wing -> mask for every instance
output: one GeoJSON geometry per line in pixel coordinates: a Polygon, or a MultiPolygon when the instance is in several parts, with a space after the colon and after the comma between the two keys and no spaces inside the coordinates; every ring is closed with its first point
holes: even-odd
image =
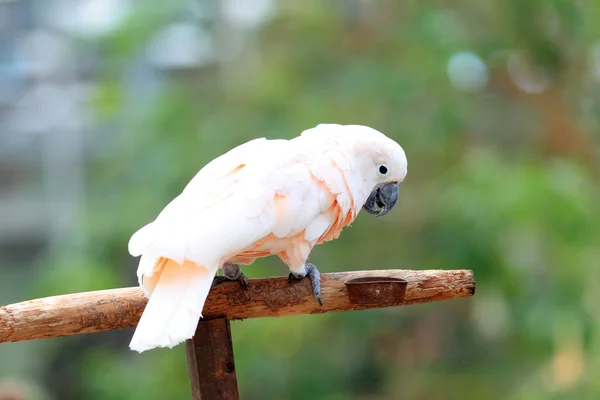
{"type": "Polygon", "coordinates": [[[326,204],[332,202],[331,196],[323,193],[324,187],[311,174],[302,151],[288,141],[270,141],[259,139],[241,146],[213,161],[199,172],[180,195],[169,204],[153,222],[134,234],[130,242],[130,252],[143,254],[138,271],[139,276],[151,277],[155,270],[157,257],[169,258],[181,264],[185,259],[207,268],[218,268],[227,260],[247,249],[262,238],[272,234],[279,238],[292,237],[312,226],[309,235],[317,237],[319,231],[324,231],[329,223],[322,218],[318,218],[326,204]]]}
{"type": "Polygon", "coordinates": [[[260,138],[244,143],[215,159],[203,167],[191,180],[180,195],[173,199],[161,212],[154,221],[141,228],[131,237],[128,247],[131,255],[136,256],[152,251],[152,247],[160,236],[160,230],[168,229],[178,224],[178,221],[184,218],[196,208],[200,208],[210,201],[212,195],[221,191],[228,186],[235,177],[235,173],[244,167],[254,159],[269,150],[278,141],[269,141],[264,138],[260,138]],[[196,199],[203,199],[194,207],[190,204],[196,199]]]}

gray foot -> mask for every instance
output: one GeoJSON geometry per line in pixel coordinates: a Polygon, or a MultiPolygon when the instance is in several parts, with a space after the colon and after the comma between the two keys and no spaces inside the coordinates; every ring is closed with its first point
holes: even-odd
{"type": "Polygon", "coordinates": [[[303,274],[298,274],[290,273],[288,279],[289,283],[291,283],[295,280],[301,280],[308,276],[312,284],[313,293],[319,304],[322,306],[320,284],[320,274],[318,270],[315,265],[310,263],[305,263],[305,270],[303,274]]]}
{"type": "Polygon", "coordinates": [[[223,276],[215,276],[211,287],[213,288],[223,282],[228,281],[238,281],[247,291],[248,287],[248,279],[241,271],[238,265],[226,263],[222,267],[224,274],[223,276]]]}

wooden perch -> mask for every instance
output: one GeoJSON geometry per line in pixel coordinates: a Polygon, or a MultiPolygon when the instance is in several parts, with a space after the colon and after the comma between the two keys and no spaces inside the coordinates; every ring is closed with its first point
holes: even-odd
{"type": "MultiPolygon", "coordinates": [[[[472,271],[462,270],[379,270],[321,274],[321,284],[323,307],[319,306],[313,295],[310,283],[307,279],[289,284],[286,277],[249,279],[249,290],[244,290],[238,282],[225,282],[211,290],[203,311],[204,319],[226,318],[230,320],[305,314],[317,314],[334,311],[356,310],[428,302],[472,296],[475,290],[475,283],[472,271]],[[388,304],[359,305],[350,303],[344,282],[355,277],[399,277],[408,281],[405,298],[401,303],[388,304]]],[[[37,299],[0,307],[0,343],[57,337],[135,327],[147,302],[140,288],[135,287],[71,294],[37,299]]]]}

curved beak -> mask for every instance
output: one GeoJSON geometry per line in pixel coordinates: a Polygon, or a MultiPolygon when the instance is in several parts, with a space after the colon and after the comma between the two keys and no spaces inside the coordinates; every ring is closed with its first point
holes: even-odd
{"type": "Polygon", "coordinates": [[[370,194],[362,208],[369,213],[378,216],[382,216],[388,213],[394,206],[398,200],[399,192],[399,187],[397,182],[390,182],[388,183],[381,183],[376,186],[370,194]]]}

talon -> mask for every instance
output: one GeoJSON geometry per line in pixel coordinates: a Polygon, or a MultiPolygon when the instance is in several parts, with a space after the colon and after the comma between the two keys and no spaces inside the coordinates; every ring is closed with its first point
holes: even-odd
{"type": "Polygon", "coordinates": [[[315,295],[316,298],[320,306],[324,306],[323,305],[320,295],[315,295]]]}
{"type": "Polygon", "coordinates": [[[217,286],[222,283],[226,281],[229,281],[229,279],[224,276],[215,276],[211,285],[211,289],[215,288],[217,286]]]}
{"type": "Polygon", "coordinates": [[[248,278],[244,274],[240,272],[240,276],[238,279],[242,285],[243,287],[244,285],[245,290],[249,290],[248,282],[248,278]]]}
{"type": "Polygon", "coordinates": [[[302,276],[297,276],[292,273],[289,274],[288,279],[289,284],[294,280],[301,280],[307,277],[310,279],[312,285],[313,293],[320,306],[324,306],[321,299],[320,282],[320,274],[318,270],[315,265],[310,263],[305,263],[305,274],[302,276]]]}
{"type": "Polygon", "coordinates": [[[224,276],[216,276],[213,281],[212,288],[216,287],[219,284],[226,281],[238,281],[247,291],[249,288],[248,283],[248,279],[241,271],[238,265],[228,263],[223,265],[222,269],[223,269],[224,276]]]}

